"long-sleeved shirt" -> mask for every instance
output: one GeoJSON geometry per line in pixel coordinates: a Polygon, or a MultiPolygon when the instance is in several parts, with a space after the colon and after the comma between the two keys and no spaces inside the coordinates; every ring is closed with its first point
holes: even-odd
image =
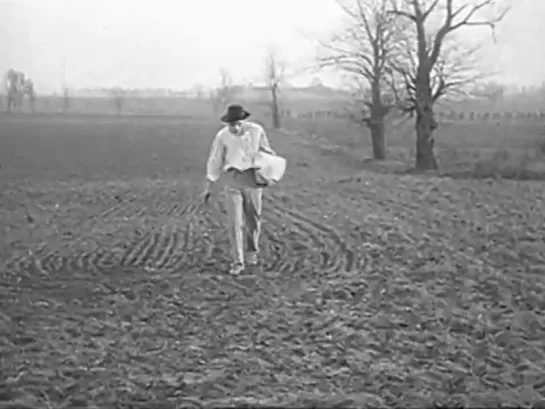
{"type": "Polygon", "coordinates": [[[242,171],[252,168],[255,156],[261,150],[273,154],[275,154],[271,147],[266,133],[262,126],[252,122],[246,121],[242,123],[242,133],[239,135],[232,134],[227,126],[220,130],[215,137],[211,147],[209,157],[207,163],[207,179],[212,182],[216,182],[219,178],[222,171],[226,171],[230,168],[234,168],[242,171]]]}

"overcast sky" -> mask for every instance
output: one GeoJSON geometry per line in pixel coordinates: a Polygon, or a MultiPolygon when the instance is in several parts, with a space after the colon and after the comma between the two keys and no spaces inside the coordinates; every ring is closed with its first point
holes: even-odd
{"type": "MultiPolygon", "coordinates": [[[[210,86],[217,82],[219,68],[225,66],[238,81],[258,80],[262,78],[264,49],[269,44],[276,45],[284,58],[294,66],[304,66],[315,56],[315,46],[299,32],[321,34],[329,32],[339,23],[342,13],[334,0],[39,0],[0,0],[0,71],[13,67],[28,73],[34,79],[38,89],[45,91],[59,90],[63,80],[71,87],[98,87],[103,86],[188,88],[198,83],[210,86]]],[[[513,9],[498,30],[498,46],[489,46],[487,64],[502,72],[503,81],[523,85],[537,84],[545,81],[545,26],[542,22],[545,11],[545,0],[513,0],[513,9]]]]}

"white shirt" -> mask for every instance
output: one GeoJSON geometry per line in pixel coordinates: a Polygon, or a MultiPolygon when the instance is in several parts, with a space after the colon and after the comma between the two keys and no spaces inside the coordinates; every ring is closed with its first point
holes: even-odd
{"type": "Polygon", "coordinates": [[[232,134],[227,126],[221,129],[216,135],[211,147],[209,157],[207,163],[207,179],[213,182],[218,180],[222,171],[226,171],[230,168],[235,168],[242,171],[252,168],[255,156],[260,150],[273,154],[276,154],[271,148],[267,135],[263,127],[258,124],[247,121],[242,122],[242,133],[239,135],[232,134]]]}

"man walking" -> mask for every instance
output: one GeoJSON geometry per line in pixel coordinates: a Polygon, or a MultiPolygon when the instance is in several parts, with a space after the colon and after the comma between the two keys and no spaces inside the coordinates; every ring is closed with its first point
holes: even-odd
{"type": "Polygon", "coordinates": [[[219,179],[222,172],[226,174],[225,196],[228,220],[228,233],[231,246],[232,263],[229,272],[234,275],[238,275],[244,270],[245,262],[249,265],[257,265],[259,261],[259,241],[261,225],[262,201],[262,187],[267,186],[268,181],[264,180],[257,174],[254,160],[259,150],[275,155],[271,148],[267,135],[262,126],[246,120],[251,114],[240,105],[231,105],[220,119],[226,124],[217,134],[212,144],[207,163],[207,174],[203,197],[206,204],[211,196],[211,187],[219,179]],[[248,253],[246,260],[244,258],[244,236],[246,236],[246,242],[248,253]]]}

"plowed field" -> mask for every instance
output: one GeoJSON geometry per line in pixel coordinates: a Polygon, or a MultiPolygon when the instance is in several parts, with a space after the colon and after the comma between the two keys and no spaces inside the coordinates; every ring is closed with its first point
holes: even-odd
{"type": "Polygon", "coordinates": [[[4,233],[0,249],[0,408],[155,408],[204,407],[251,404],[309,407],[368,407],[454,405],[480,406],[545,404],[545,184],[534,182],[455,180],[424,176],[400,176],[360,172],[359,157],[324,147],[298,133],[270,133],[274,148],[290,160],[286,180],[266,193],[264,205],[263,265],[235,278],[226,275],[229,253],[220,185],[208,209],[199,209],[197,198],[204,175],[204,162],[217,124],[204,124],[194,120],[4,116],[0,118],[0,225],[4,233]]]}

